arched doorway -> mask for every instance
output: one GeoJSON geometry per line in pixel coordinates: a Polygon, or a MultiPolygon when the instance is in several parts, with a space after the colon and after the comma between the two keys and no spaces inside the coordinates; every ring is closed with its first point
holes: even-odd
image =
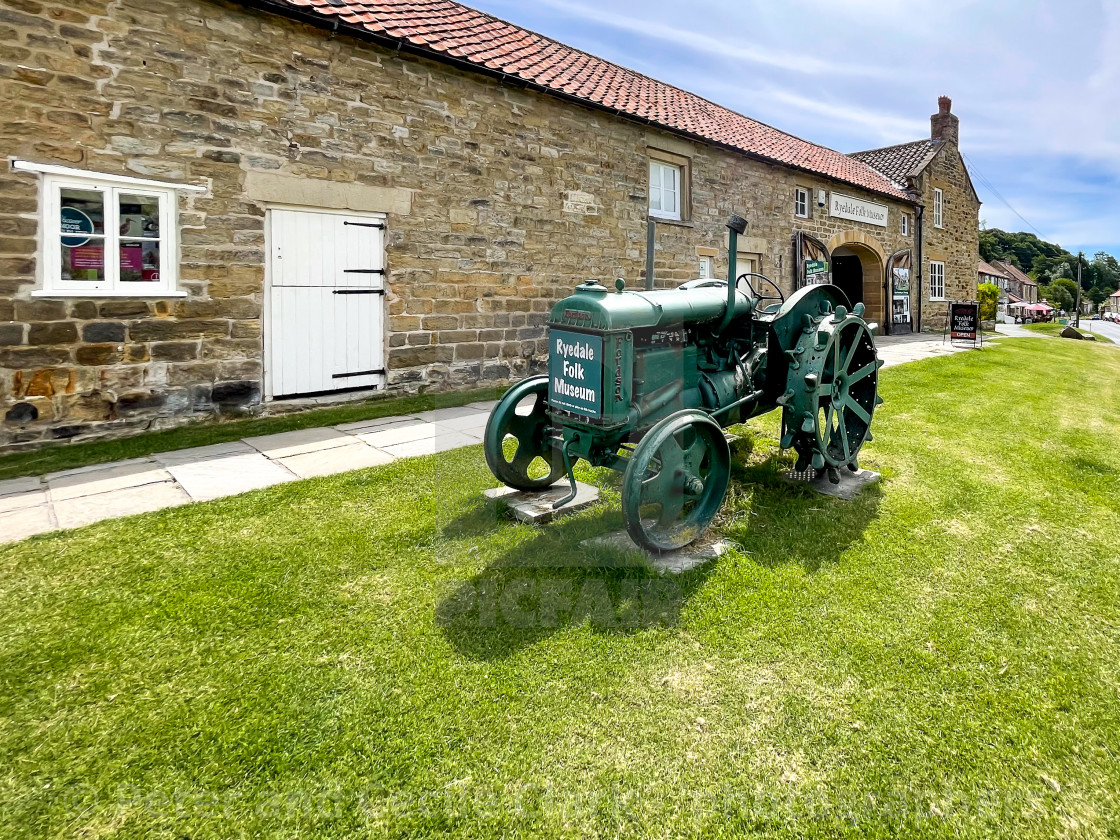
{"type": "Polygon", "coordinates": [[[843,290],[853,304],[863,302],[866,309],[864,318],[883,324],[886,318],[883,289],[884,277],[884,258],[879,245],[864,234],[852,232],[833,237],[829,244],[832,260],[832,282],[843,290]]]}

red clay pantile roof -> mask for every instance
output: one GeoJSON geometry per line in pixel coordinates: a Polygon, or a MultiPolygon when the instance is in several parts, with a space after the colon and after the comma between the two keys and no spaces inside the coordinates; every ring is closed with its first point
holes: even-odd
{"type": "Polygon", "coordinates": [[[890,179],[898,186],[905,187],[910,176],[916,176],[931,162],[944,141],[924,139],[907,143],[859,152],[851,153],[850,156],[867,164],[890,179]]]}
{"type": "Polygon", "coordinates": [[[1008,275],[1005,271],[990,264],[983,260],[980,260],[978,264],[978,273],[1002,277],[1010,279],[1008,275]]]}
{"type": "Polygon", "coordinates": [[[267,0],[267,8],[320,15],[327,21],[337,21],[339,26],[403,42],[434,55],[472,64],[482,69],[515,77],[526,83],[762,158],[814,173],[913,204],[914,198],[880,172],[860,160],[795,137],[684,91],[450,0],[267,0]]]}
{"type": "Polygon", "coordinates": [[[1021,283],[1034,286],[1039,285],[1036,281],[1031,279],[1028,275],[1009,262],[1005,261],[996,261],[996,265],[1010,278],[1018,281],[1021,283]]]}

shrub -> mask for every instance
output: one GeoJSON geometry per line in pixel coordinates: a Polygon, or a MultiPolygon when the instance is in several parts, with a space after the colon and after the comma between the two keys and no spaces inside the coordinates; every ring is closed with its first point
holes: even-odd
{"type": "Polygon", "coordinates": [[[983,321],[993,321],[996,317],[998,300],[1000,295],[1000,290],[997,285],[989,283],[983,283],[978,286],[978,297],[980,305],[980,316],[983,321]]]}

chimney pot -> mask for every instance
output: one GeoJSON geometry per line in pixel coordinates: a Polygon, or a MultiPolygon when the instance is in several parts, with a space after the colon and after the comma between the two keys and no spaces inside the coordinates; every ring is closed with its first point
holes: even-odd
{"type": "Polygon", "coordinates": [[[938,99],[939,114],[947,114],[951,112],[952,100],[947,96],[941,95],[938,99]]]}

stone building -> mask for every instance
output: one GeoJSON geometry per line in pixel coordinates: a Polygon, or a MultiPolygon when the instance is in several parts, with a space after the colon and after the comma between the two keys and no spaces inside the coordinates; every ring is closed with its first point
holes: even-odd
{"type": "Polygon", "coordinates": [[[831,277],[889,330],[940,327],[945,298],[975,296],[978,203],[957,149],[957,122],[943,99],[929,141],[849,156],[803,141],[697,97],[453,2],[310,0],[0,0],[0,143],[7,158],[0,180],[0,441],[7,448],[163,427],[220,413],[257,412],[271,400],[311,394],[447,388],[522,376],[545,357],[544,323],[552,303],[588,277],[642,282],[647,219],[658,220],[655,277],[659,286],[726,271],[724,219],[733,211],[749,220],[739,267],[768,275],[785,290],[831,277]]]}
{"type": "Polygon", "coordinates": [[[978,279],[978,285],[991,284],[999,288],[999,296],[997,302],[997,321],[1007,321],[1010,314],[1008,308],[1009,304],[1023,302],[1021,297],[1010,292],[1012,281],[1008,274],[1001,269],[981,259],[978,263],[977,269],[978,279]]]}
{"type": "Polygon", "coordinates": [[[993,267],[998,269],[1009,278],[1008,290],[1010,296],[1014,296],[1018,301],[1030,304],[1037,303],[1039,299],[1038,291],[1039,287],[1038,283],[1025,273],[1011,263],[1004,261],[996,261],[993,267]]]}

